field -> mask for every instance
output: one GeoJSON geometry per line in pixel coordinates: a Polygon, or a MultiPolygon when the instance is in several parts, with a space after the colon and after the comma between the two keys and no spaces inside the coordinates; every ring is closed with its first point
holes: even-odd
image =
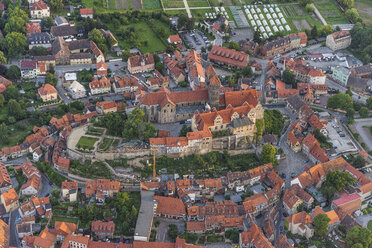
{"type": "Polygon", "coordinates": [[[345,24],[349,23],[342,13],[338,8],[333,1],[327,0],[317,0],[316,2],[315,0],[315,5],[321,14],[328,24],[345,24]]]}
{"type": "Polygon", "coordinates": [[[355,7],[358,11],[360,16],[363,20],[363,22],[367,25],[372,25],[372,5],[370,0],[355,0],[355,4],[354,5],[355,7]]]}
{"type": "Polygon", "coordinates": [[[52,225],[56,224],[55,223],[55,221],[59,221],[72,223],[77,224],[78,220],[78,218],[67,217],[61,216],[55,216],[53,215],[51,222],[52,225]]]}
{"type": "MultiPolygon", "coordinates": [[[[147,41],[148,46],[141,46],[140,48],[141,52],[146,53],[151,53],[160,51],[164,51],[166,48],[165,38],[171,34],[171,31],[168,26],[160,21],[153,19],[157,27],[162,27],[166,32],[166,37],[164,37],[164,42],[163,42],[149,26],[145,21],[142,21],[125,26],[126,30],[133,27],[135,31],[138,35],[138,39],[139,43],[147,41]]],[[[111,31],[115,34],[123,26],[118,26],[111,23],[105,23],[111,31]]],[[[131,48],[129,44],[126,40],[119,39],[119,46],[125,49],[129,49],[131,48]]]]}
{"type": "Polygon", "coordinates": [[[208,7],[210,6],[207,0],[187,0],[189,7],[208,7]]]}
{"type": "Polygon", "coordinates": [[[89,137],[85,136],[82,136],[78,142],[76,146],[77,147],[79,148],[80,147],[84,149],[86,149],[90,150],[94,148],[94,144],[98,141],[98,138],[89,137]]]}
{"type": "Polygon", "coordinates": [[[163,3],[164,8],[185,8],[183,0],[161,0],[163,3]]]}
{"type": "Polygon", "coordinates": [[[159,9],[163,8],[161,6],[160,0],[143,0],[144,8],[144,9],[149,10],[155,9],[159,9]]]}
{"type": "MultiPolygon", "coordinates": [[[[117,10],[116,1],[117,0],[108,0],[108,5],[107,7],[107,2],[104,0],[82,0],[82,4],[87,8],[94,8],[96,12],[100,13],[117,10]]],[[[120,0],[123,1],[127,1],[125,0],[120,0]]]]}
{"type": "Polygon", "coordinates": [[[315,16],[312,16],[305,11],[299,4],[292,4],[290,5],[281,5],[281,9],[289,25],[293,31],[300,31],[306,29],[311,29],[314,25],[318,26],[322,26],[319,20],[315,16]]]}

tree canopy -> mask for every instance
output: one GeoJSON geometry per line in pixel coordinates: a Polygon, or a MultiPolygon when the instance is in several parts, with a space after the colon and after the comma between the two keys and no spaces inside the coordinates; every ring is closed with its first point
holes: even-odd
{"type": "Polygon", "coordinates": [[[292,88],[297,88],[297,84],[295,75],[291,69],[288,68],[284,70],[282,77],[283,82],[287,83],[288,84],[292,85],[292,88]]]}
{"type": "Polygon", "coordinates": [[[265,110],[264,113],[264,119],[265,133],[272,134],[280,135],[280,133],[283,127],[284,123],[284,118],[282,114],[279,110],[265,110]]]}
{"type": "Polygon", "coordinates": [[[328,98],[327,105],[328,108],[337,109],[339,108],[340,109],[346,110],[350,108],[353,108],[353,101],[350,95],[349,95],[345,93],[338,93],[328,98]]]}
{"type": "Polygon", "coordinates": [[[349,172],[336,171],[332,171],[327,174],[325,182],[324,183],[323,182],[324,186],[329,186],[333,187],[339,192],[353,184],[355,182],[355,178],[348,173],[349,172]]]}
{"type": "Polygon", "coordinates": [[[345,241],[348,246],[353,248],[357,247],[366,248],[370,248],[372,244],[372,235],[371,231],[367,228],[365,228],[358,226],[356,226],[347,232],[345,241]]]}
{"type": "Polygon", "coordinates": [[[272,163],[274,165],[276,165],[277,161],[276,156],[275,158],[276,152],[276,151],[275,147],[269,144],[270,145],[264,145],[262,148],[262,150],[260,156],[261,161],[263,164],[272,163]]]}
{"type": "Polygon", "coordinates": [[[156,131],[154,126],[149,122],[145,122],[145,114],[142,110],[138,108],[134,110],[128,115],[128,119],[125,121],[124,125],[124,129],[122,135],[127,141],[138,138],[142,140],[147,140],[151,137],[154,137],[156,131]]]}
{"type": "Polygon", "coordinates": [[[313,223],[314,227],[314,231],[315,235],[320,236],[318,237],[323,237],[325,236],[327,232],[330,219],[329,218],[326,214],[318,214],[314,219],[313,223]]]}
{"type": "Polygon", "coordinates": [[[23,33],[15,32],[11,32],[6,35],[4,39],[1,40],[1,45],[3,49],[7,52],[7,57],[18,56],[19,54],[23,54],[26,50],[28,46],[27,40],[25,35],[23,33]]]}
{"type": "Polygon", "coordinates": [[[94,41],[101,51],[105,54],[108,52],[108,48],[106,39],[105,38],[101,32],[98,29],[94,28],[89,35],[89,40],[90,40],[94,41]]]}

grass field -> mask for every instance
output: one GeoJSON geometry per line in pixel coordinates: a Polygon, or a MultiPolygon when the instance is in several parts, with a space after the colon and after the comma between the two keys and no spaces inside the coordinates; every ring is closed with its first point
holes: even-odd
{"type": "MultiPolygon", "coordinates": [[[[117,10],[116,1],[117,0],[108,0],[108,7],[106,0],[82,0],[84,7],[89,8],[94,8],[94,9],[97,13],[101,13],[109,11],[117,10]]],[[[123,1],[127,1],[125,0],[120,0],[123,1]]]]}
{"type": "Polygon", "coordinates": [[[76,146],[76,147],[80,148],[79,147],[91,150],[92,149],[94,148],[94,144],[98,141],[98,138],[89,137],[85,136],[82,136],[78,142],[76,146]]]}
{"type": "Polygon", "coordinates": [[[159,9],[163,8],[161,6],[160,0],[143,0],[144,8],[144,9],[148,10],[155,9],[159,9]]]}
{"type": "MultiPolygon", "coordinates": [[[[143,53],[151,53],[160,51],[164,51],[166,49],[166,45],[160,40],[152,29],[148,25],[144,20],[140,22],[131,24],[124,27],[129,29],[129,28],[133,27],[135,31],[138,35],[138,40],[140,44],[145,41],[149,42],[147,46],[141,46],[140,49],[143,53]]],[[[153,19],[157,27],[162,27],[166,31],[166,35],[165,39],[172,33],[168,26],[164,23],[158,20],[153,19]]],[[[125,49],[129,49],[131,48],[129,44],[126,40],[119,39],[119,46],[125,49]]],[[[108,27],[115,35],[115,31],[119,31],[117,30],[122,26],[118,26],[111,23],[105,23],[108,27]]]]}
{"type": "Polygon", "coordinates": [[[338,8],[333,1],[329,0],[318,0],[314,2],[316,6],[319,11],[328,24],[344,24],[349,23],[342,13],[338,8]]]}
{"type": "Polygon", "coordinates": [[[192,15],[195,20],[204,20],[205,18],[205,13],[210,13],[211,11],[211,9],[195,9],[191,10],[192,15]]]}
{"type": "Polygon", "coordinates": [[[98,147],[101,149],[105,151],[109,149],[113,141],[113,139],[108,138],[104,138],[102,144],[98,147]]]}
{"type": "Polygon", "coordinates": [[[208,7],[210,6],[207,0],[187,0],[187,2],[190,8],[191,7],[208,7]]]}
{"type": "Polygon", "coordinates": [[[366,25],[372,25],[372,5],[370,0],[355,0],[355,4],[354,5],[363,21],[366,25]]]}
{"type": "Polygon", "coordinates": [[[161,0],[163,3],[164,8],[183,8],[185,7],[184,4],[183,0],[161,0]]]}

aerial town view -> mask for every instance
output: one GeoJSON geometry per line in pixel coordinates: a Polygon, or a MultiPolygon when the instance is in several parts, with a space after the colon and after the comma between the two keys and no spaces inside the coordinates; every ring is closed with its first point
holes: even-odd
{"type": "Polygon", "coordinates": [[[372,248],[372,0],[0,0],[0,248],[293,248],[372,248]]]}

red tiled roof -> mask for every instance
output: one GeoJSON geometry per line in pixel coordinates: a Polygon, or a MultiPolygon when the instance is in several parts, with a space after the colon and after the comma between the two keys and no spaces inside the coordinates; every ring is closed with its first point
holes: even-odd
{"type": "Polygon", "coordinates": [[[182,40],[178,34],[174,35],[170,35],[168,39],[169,39],[170,43],[182,43],[182,40]]]}
{"type": "Polygon", "coordinates": [[[96,221],[92,221],[91,230],[92,232],[97,233],[106,233],[113,234],[115,231],[115,225],[113,221],[106,222],[96,221]]]}
{"type": "Polygon", "coordinates": [[[347,203],[360,199],[360,195],[356,193],[350,194],[344,193],[339,196],[341,197],[335,200],[333,200],[333,202],[336,206],[340,206],[347,203]]]}
{"type": "Polygon", "coordinates": [[[30,22],[32,23],[27,23],[26,26],[27,30],[27,34],[37,33],[41,33],[40,24],[37,22],[30,22]]]}
{"type": "Polygon", "coordinates": [[[244,67],[248,64],[249,59],[249,55],[243,52],[241,52],[231,49],[229,49],[225,47],[213,46],[208,56],[208,59],[214,61],[222,63],[239,67],[243,68],[244,67]]]}
{"type": "Polygon", "coordinates": [[[92,8],[84,8],[80,9],[80,15],[92,15],[94,13],[92,8]]]}
{"type": "Polygon", "coordinates": [[[154,195],[154,199],[158,201],[156,212],[156,213],[161,214],[177,216],[185,215],[186,213],[185,207],[181,199],[169,197],[155,196],[154,195]]]}
{"type": "Polygon", "coordinates": [[[233,107],[242,106],[245,102],[249,104],[250,106],[255,107],[258,103],[257,97],[256,90],[252,89],[248,90],[238,91],[226,92],[225,95],[225,106],[229,106],[230,105],[233,107]]]}
{"type": "Polygon", "coordinates": [[[48,9],[48,6],[41,0],[32,4],[31,5],[30,10],[43,10],[48,9]]]}
{"type": "Polygon", "coordinates": [[[39,95],[43,96],[46,95],[53,94],[57,93],[57,91],[54,86],[51,85],[47,83],[47,84],[44,85],[38,89],[38,91],[39,95]]]}

